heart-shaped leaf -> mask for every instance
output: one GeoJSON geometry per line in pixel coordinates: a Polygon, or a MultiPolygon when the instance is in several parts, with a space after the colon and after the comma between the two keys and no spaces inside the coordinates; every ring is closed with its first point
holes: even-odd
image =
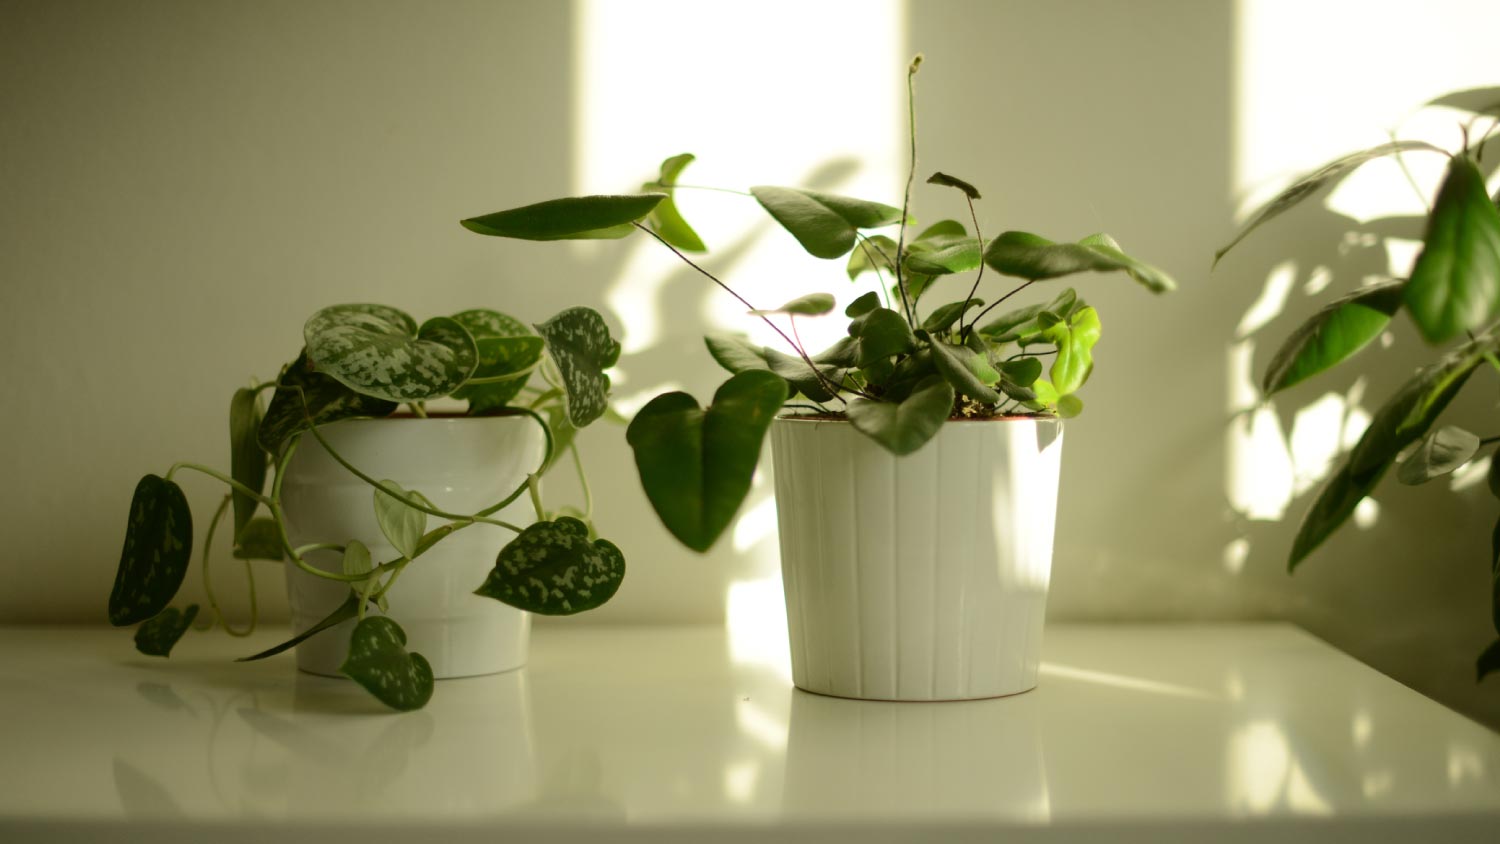
{"type": "Polygon", "coordinates": [[[121,557],[109,602],[108,614],[111,625],[124,626],[147,620],[161,613],[175,596],[184,578],[191,557],[192,534],[191,512],[181,488],[174,482],[149,473],[140,479],[133,495],[121,557]]]}
{"type": "Polygon", "coordinates": [[[846,409],[850,422],[860,431],[897,456],[914,452],[934,436],[952,413],[955,395],[954,388],[940,377],[928,376],[900,403],[854,398],[846,409]]]}
{"type": "Polygon", "coordinates": [[[625,559],[616,545],[602,539],[591,540],[588,526],[577,518],[563,516],[551,521],[542,521],[530,525],[500,551],[494,567],[476,593],[526,611],[547,615],[569,615],[600,607],[616,593],[625,575],[625,559]]]}
{"type": "Polygon", "coordinates": [[[474,309],[455,314],[452,318],[463,326],[474,339],[478,358],[476,367],[467,382],[452,394],[453,399],[469,401],[469,413],[473,415],[504,407],[517,395],[528,380],[525,374],[540,358],[545,346],[545,342],[527,326],[509,315],[486,309],[474,309]]]}
{"type": "Polygon", "coordinates": [[[982,264],[982,248],[978,239],[967,238],[935,251],[912,251],[905,260],[904,265],[907,270],[914,273],[936,276],[972,271],[982,264]]]}
{"type": "Polygon", "coordinates": [[[398,403],[358,393],[332,378],[314,370],[305,351],[282,372],[275,392],[259,428],[258,437],[261,447],[271,454],[279,456],[286,441],[294,434],[307,428],[307,417],[311,417],[313,424],[320,425],[346,418],[387,416],[396,410],[398,403]]]}
{"type": "Polygon", "coordinates": [[[999,382],[1002,376],[990,366],[986,357],[966,346],[955,345],[939,340],[931,339],[933,361],[944,380],[960,393],[975,401],[991,405],[1002,400],[1000,394],[989,386],[999,382]]]}
{"type": "Polygon", "coordinates": [[[1019,387],[1030,387],[1040,376],[1043,367],[1039,358],[1032,356],[1028,356],[1000,362],[998,367],[1004,380],[1019,387]]]}
{"type": "MultiPolygon", "coordinates": [[[[231,467],[232,478],[257,493],[263,490],[267,467],[267,457],[256,439],[262,417],[257,402],[257,390],[241,389],[236,391],[231,400],[229,416],[231,467]]],[[[235,489],[231,490],[234,516],[234,536],[238,536],[253,516],[258,505],[257,499],[235,489]]]]}
{"type": "Polygon", "coordinates": [[[864,272],[875,271],[895,272],[894,257],[897,252],[897,243],[886,235],[874,235],[867,238],[851,251],[846,270],[851,282],[864,272]]]}
{"type": "Polygon", "coordinates": [[[705,343],[713,359],[731,373],[735,373],[755,369],[770,371],[763,347],[755,346],[744,335],[724,334],[705,335],[705,343]]]}
{"type": "Polygon", "coordinates": [[[880,360],[912,351],[916,346],[916,338],[911,328],[900,314],[887,308],[876,308],[852,320],[848,328],[848,333],[858,344],[855,356],[855,364],[860,368],[865,368],[880,360]]]}
{"type": "Polygon", "coordinates": [[[808,252],[816,257],[830,259],[844,256],[855,246],[858,229],[880,227],[901,221],[900,209],[874,202],[794,188],[766,186],[751,187],[751,193],[777,222],[795,237],[808,252]]]}
{"type": "Polygon", "coordinates": [[[273,519],[265,517],[251,519],[234,539],[233,556],[239,559],[259,559],[277,561],[283,560],[283,546],[279,528],[273,519]]]}
{"type": "Polygon", "coordinates": [[[382,480],[380,489],[374,490],[374,506],[377,519],[381,531],[397,550],[409,559],[414,558],[425,529],[428,514],[411,506],[401,499],[406,496],[430,507],[430,503],[419,492],[404,490],[396,481],[382,480]]]}
{"type": "Polygon", "coordinates": [[[1272,359],[1262,382],[1265,395],[1271,395],[1330,368],[1359,351],[1383,331],[1402,302],[1402,282],[1392,282],[1361,289],[1328,304],[1289,335],[1272,359]]]}
{"type": "Polygon", "coordinates": [[[674,188],[681,173],[689,163],[695,160],[695,155],[684,153],[669,158],[662,162],[658,181],[643,185],[643,191],[666,194],[664,198],[652,209],[647,218],[647,224],[665,241],[681,251],[702,253],[708,250],[697,234],[681,215],[675,204],[674,188]]]}
{"type": "Polygon", "coordinates": [[[970,309],[984,305],[982,299],[972,298],[967,300],[947,304],[939,307],[932,312],[922,324],[922,328],[931,334],[942,334],[948,332],[957,321],[970,309]]]}
{"type": "Polygon", "coordinates": [[[926,180],[930,184],[953,187],[963,191],[970,200],[977,200],[981,198],[978,190],[971,184],[959,178],[940,172],[935,172],[926,180]]]}
{"type": "Polygon", "coordinates": [[[818,367],[816,372],[801,356],[789,355],[765,346],[762,352],[771,371],[786,381],[792,394],[800,394],[815,402],[830,401],[834,395],[831,387],[841,387],[847,376],[846,367],[814,360],[818,367]]]}
{"type": "Polygon", "coordinates": [[[1082,400],[1075,395],[1069,394],[1058,397],[1056,405],[1058,416],[1064,419],[1073,418],[1081,414],[1084,406],[1082,400]]]}
{"type": "Polygon", "coordinates": [[[1397,480],[1406,485],[1418,485],[1438,477],[1449,474],[1468,462],[1477,452],[1481,444],[1480,438],[1469,431],[1453,426],[1445,426],[1424,436],[1416,449],[1400,466],[1397,473],[1397,480]]]}
{"type": "Polygon", "coordinates": [[[1092,349],[1100,337],[1101,325],[1096,310],[1086,306],[1069,318],[1066,323],[1059,323],[1044,332],[1057,347],[1058,353],[1054,359],[1049,373],[1053,384],[1060,396],[1071,394],[1085,383],[1093,369],[1092,349]]]}
{"type": "Polygon", "coordinates": [[[612,239],[627,236],[635,229],[631,224],[643,218],[667,198],[665,194],[652,193],[643,195],[599,195],[556,199],[463,220],[461,225],[473,232],[486,235],[538,241],[570,239],[612,239]]]}
{"type": "Polygon", "coordinates": [[[157,615],[143,623],[136,631],[134,639],[137,651],[145,655],[167,657],[175,645],[190,627],[199,610],[198,604],[193,604],[182,610],[172,607],[167,608],[157,615]]]}
{"type": "Polygon", "coordinates": [[[463,326],[451,318],[437,316],[413,332],[409,317],[400,320],[370,310],[370,305],[335,305],[316,312],[304,326],[306,353],[317,369],[362,394],[396,402],[423,401],[449,395],[471,375],[478,360],[474,340],[463,326]]]}
{"type": "Polygon", "coordinates": [[[367,616],[356,625],[351,637],[349,652],[339,671],[359,684],[384,704],[396,710],[407,711],[419,709],[427,703],[433,692],[433,673],[428,661],[420,654],[406,652],[406,634],[396,622],[385,616],[367,616]]]}
{"type": "Polygon", "coordinates": [[[1500,212],[1486,192],[1484,177],[1469,157],[1453,157],[1430,217],[1421,252],[1404,289],[1404,303],[1424,338],[1431,344],[1444,343],[1467,331],[1477,331],[1500,315],[1500,212]]]}
{"type": "Polygon", "coordinates": [[[953,243],[968,237],[968,233],[963,223],[952,219],[945,219],[927,227],[911,241],[910,246],[911,250],[919,250],[925,248],[929,250],[941,249],[953,243]]]}
{"type": "Polygon", "coordinates": [[[774,309],[756,309],[748,312],[752,315],[763,316],[773,314],[782,313],[813,316],[826,314],[832,311],[836,304],[835,298],[830,294],[824,293],[812,293],[794,299],[774,309]]]}
{"type": "Polygon", "coordinates": [[[585,427],[604,414],[608,406],[609,378],[603,371],[614,366],[620,354],[620,343],[611,337],[607,324],[598,312],[586,307],[573,307],[559,313],[551,319],[535,327],[546,342],[549,354],[558,367],[566,393],[569,420],[577,428],[585,427]]]}
{"type": "Polygon", "coordinates": [[[880,307],[881,300],[878,293],[872,291],[861,295],[848,305],[845,310],[845,315],[851,318],[860,317],[880,307]]]}
{"type": "Polygon", "coordinates": [[[748,492],[765,433],[787,395],[787,383],[774,373],[752,370],[734,375],[718,389],[710,406],[703,410],[691,395],[677,391],[658,396],[641,409],[626,431],[647,496],[664,525],[685,545],[700,552],[708,550],[730,522],[748,492]]]}

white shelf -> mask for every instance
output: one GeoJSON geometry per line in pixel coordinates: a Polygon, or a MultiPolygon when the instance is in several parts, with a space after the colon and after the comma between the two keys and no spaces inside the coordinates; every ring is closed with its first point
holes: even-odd
{"type": "Polygon", "coordinates": [[[930,704],[854,702],[793,691],[784,663],[733,658],[757,650],[713,627],[632,627],[538,626],[529,668],[506,675],[439,682],[433,701],[420,713],[390,714],[350,683],[295,673],[289,654],[251,665],[225,661],[273,644],[285,631],[271,630],[247,641],[190,634],[170,661],[136,655],[127,630],[0,628],[0,714],[5,747],[0,773],[0,840],[206,840],[205,835],[297,842],[431,840],[488,841],[931,840],[1350,841],[1408,840],[1495,841],[1500,829],[1500,736],[1391,681],[1297,629],[1285,625],[1049,626],[1041,686],[1030,694],[990,701],[930,704]]]}

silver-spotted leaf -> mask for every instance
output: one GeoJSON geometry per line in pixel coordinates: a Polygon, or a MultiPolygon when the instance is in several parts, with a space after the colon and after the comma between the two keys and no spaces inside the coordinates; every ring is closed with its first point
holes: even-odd
{"type": "Polygon", "coordinates": [[[366,305],[334,305],[316,312],[303,326],[307,357],[320,372],[330,376],[356,392],[393,402],[423,401],[449,395],[472,374],[478,360],[474,340],[463,326],[449,317],[435,317],[413,331],[409,317],[400,320],[373,311],[366,305]]]}
{"type": "Polygon", "coordinates": [[[520,391],[527,382],[527,373],[539,360],[545,347],[545,342],[527,326],[511,316],[488,309],[473,309],[455,314],[452,318],[466,328],[475,341],[478,360],[473,373],[463,386],[451,394],[454,399],[469,401],[469,414],[479,414],[506,406],[520,391]]]}
{"type": "Polygon", "coordinates": [[[620,343],[611,337],[607,324],[598,312],[586,307],[573,307],[560,312],[550,320],[535,326],[545,341],[550,355],[558,367],[566,394],[569,421],[577,428],[583,428],[603,415],[608,407],[609,380],[603,371],[615,365],[620,353],[620,343]]]}
{"type": "Polygon", "coordinates": [[[109,602],[108,614],[111,625],[124,626],[147,620],[161,613],[175,596],[184,578],[191,557],[192,534],[191,512],[181,488],[174,482],[149,473],[140,479],[133,495],[121,557],[109,602]]]}
{"type": "Polygon", "coordinates": [[[199,610],[199,605],[192,604],[182,610],[174,607],[169,607],[137,628],[134,639],[137,651],[145,655],[152,656],[168,657],[172,649],[190,627],[199,610]]]}
{"type": "Polygon", "coordinates": [[[660,192],[641,195],[599,195],[556,199],[463,220],[461,225],[473,232],[491,236],[540,241],[571,239],[612,239],[629,235],[634,229],[632,224],[648,215],[666,196],[660,192]]]}
{"type": "Polygon", "coordinates": [[[307,428],[309,417],[313,424],[320,425],[346,418],[387,416],[396,410],[398,403],[356,392],[338,381],[314,369],[305,351],[280,374],[277,388],[259,427],[257,437],[262,448],[274,455],[280,455],[284,445],[292,435],[307,428]]]}
{"type": "Polygon", "coordinates": [[[349,654],[338,671],[356,682],[387,706],[400,711],[409,711],[422,708],[432,696],[434,679],[430,663],[420,654],[406,652],[407,636],[396,622],[385,616],[367,616],[356,625],[351,636],[349,654]]]}
{"type": "Polygon", "coordinates": [[[569,615],[597,608],[614,596],[625,576],[625,560],[619,549],[607,540],[591,539],[589,527],[576,517],[562,516],[554,520],[537,522],[527,527],[500,551],[494,567],[476,593],[526,611],[547,615],[569,615]]]}

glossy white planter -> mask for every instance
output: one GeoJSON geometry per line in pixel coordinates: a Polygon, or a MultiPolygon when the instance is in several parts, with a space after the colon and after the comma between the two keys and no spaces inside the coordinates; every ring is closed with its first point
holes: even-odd
{"type": "Polygon", "coordinates": [[[913,454],[897,458],[841,420],[777,419],[771,427],[782,560],[794,683],[809,692],[864,699],[925,701],[988,698],[1024,692],[1036,686],[1045,603],[1050,574],[1062,438],[1061,422],[1052,418],[949,422],[934,438],[913,454]]]}
{"type": "MultiPolygon", "coordinates": [[[[546,445],[539,425],[527,416],[505,417],[347,420],[319,429],[339,454],[373,478],[394,480],[405,489],[421,491],[440,510],[470,514],[504,499],[539,465],[546,445]]],[[[480,675],[510,670],[525,665],[531,615],[474,593],[494,564],[499,549],[515,535],[501,528],[479,523],[452,534],[408,566],[388,595],[390,613],[408,635],[408,649],[425,655],[438,678],[480,675]]],[[[400,556],[380,531],[374,512],[374,490],[337,463],[314,437],[305,434],[289,465],[282,490],[290,539],[294,545],[357,539],[367,545],[376,563],[400,556]]],[[[289,563],[286,573],[293,629],[299,634],[325,617],[348,597],[346,585],[306,574],[289,563]]],[[[347,653],[352,619],[297,646],[298,668],[311,673],[335,676],[347,653]]],[[[520,526],[535,520],[529,499],[524,495],[494,516],[520,526]]],[[[325,570],[340,571],[342,556],[335,551],[308,554],[307,561],[325,570]]],[[[429,517],[429,529],[442,521],[429,517]]]]}

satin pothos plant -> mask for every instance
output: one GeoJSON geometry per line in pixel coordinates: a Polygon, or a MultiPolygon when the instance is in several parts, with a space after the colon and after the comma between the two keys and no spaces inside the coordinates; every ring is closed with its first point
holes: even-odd
{"type": "Polygon", "coordinates": [[[208,523],[200,555],[209,617],[202,631],[220,625],[233,636],[247,636],[256,626],[255,582],[249,560],[272,560],[295,566],[308,575],[348,584],[348,599],[325,619],[297,637],[243,660],[268,658],[350,619],[356,619],[350,652],[340,670],[394,709],[414,709],[425,705],[433,690],[433,672],[422,654],[406,651],[398,597],[390,591],[403,570],[448,536],[476,524],[496,525],[517,535],[497,551],[496,564],[475,592],[526,611],[563,616],[595,608],[613,597],[624,577],[625,559],[615,544],[594,537],[589,507],[546,510],[536,480],[566,453],[585,478],[573,434],[606,414],[609,383],[605,370],[614,365],[621,350],[600,314],[586,307],[569,308],[533,328],[504,313],[479,309],[430,319],[419,326],[407,313],[379,304],[344,304],[318,310],[304,325],[304,348],[275,380],[234,392],[229,409],[230,469],[227,474],[197,463],[175,463],[164,475],[146,474],[135,489],[107,615],[114,626],[136,625],[135,644],[142,653],[166,657],[199,616],[199,605],[171,606],[189,569],[194,537],[192,513],[174,474],[185,469],[209,475],[229,488],[208,523]],[[427,403],[442,398],[458,400],[467,415],[521,414],[533,419],[546,435],[545,457],[532,474],[504,499],[474,513],[452,513],[436,507],[421,491],[371,476],[343,458],[324,437],[319,427],[338,420],[389,416],[405,405],[414,416],[427,416],[427,403]],[[310,436],[346,469],[368,485],[378,525],[399,556],[377,561],[359,539],[333,536],[311,545],[292,546],[281,497],[282,479],[295,451],[310,436]],[[210,578],[209,560],[217,530],[228,515],[233,555],[245,561],[251,616],[245,629],[233,627],[220,610],[210,578]],[[529,493],[538,521],[524,528],[494,517],[503,507],[529,493]],[[304,558],[315,550],[342,554],[340,571],[326,571],[304,558]],[[259,397],[272,393],[264,412],[259,397]]]}
{"type": "MultiPolygon", "coordinates": [[[[1261,386],[1266,398],[1345,363],[1384,332],[1398,313],[1404,312],[1433,352],[1433,359],[1384,400],[1361,437],[1325,483],[1301,523],[1289,553],[1288,566],[1292,572],[1343,525],[1393,466],[1401,484],[1422,484],[1490,454],[1489,487],[1500,498],[1500,458],[1488,447],[1500,441],[1500,430],[1484,437],[1453,425],[1438,425],[1444,411],[1476,372],[1487,367],[1500,371],[1500,194],[1487,194],[1482,155],[1486,143],[1497,136],[1493,122],[1487,135],[1475,138],[1471,131],[1481,116],[1500,117],[1500,87],[1452,93],[1427,104],[1471,112],[1475,117],[1464,127],[1462,148],[1451,151],[1421,140],[1395,140],[1339,158],[1300,178],[1253,214],[1239,233],[1215,254],[1215,265],[1254,230],[1375,159],[1412,153],[1442,155],[1448,159],[1444,178],[1425,218],[1372,221],[1369,230],[1401,229],[1406,237],[1421,232],[1422,247],[1407,277],[1376,281],[1340,293],[1290,334],[1271,358],[1261,386]]],[[[1491,541],[1492,624],[1500,635],[1500,526],[1497,522],[1491,541]]],[[[1500,670],[1499,637],[1476,660],[1477,680],[1500,670]]]]}
{"type": "MultiPolygon", "coordinates": [[[[685,392],[666,392],[644,405],[626,431],[646,494],[666,527],[685,545],[700,552],[709,549],[731,521],[746,496],[768,426],[782,408],[843,420],[897,456],[916,451],[952,419],[1029,414],[1076,415],[1083,407],[1077,392],[1089,378],[1101,329],[1099,314],[1068,287],[1025,307],[1002,309],[1017,294],[1077,273],[1121,271],[1155,293],[1175,286],[1167,274],[1126,254],[1106,233],[1062,243],[1016,229],[986,237],[975,212],[981,191],[960,178],[935,172],[927,182],[952,188],[969,222],[949,218],[915,229],[909,201],[917,165],[914,119],[910,128],[911,164],[900,206],[794,187],[758,186],[740,194],[757,203],[814,258],[842,262],[847,280],[877,282],[845,308],[847,334],[827,349],[809,349],[797,340],[795,320],[822,317],[835,310],[835,296],[816,290],[774,308],[761,308],[687,255],[707,251],[703,241],[679,211],[674,197],[692,154],[669,157],[640,194],[560,198],[466,219],[461,225],[478,234],[535,241],[643,236],[653,239],[770,326],[783,345],[760,347],[741,335],[711,334],[705,338],[708,352],[730,374],[706,408],[685,392]],[[1000,294],[987,304],[985,282],[1004,281],[1000,294]]],[[[916,57],[907,75],[909,113],[914,97],[913,80],[922,58],[916,57]]]]}

